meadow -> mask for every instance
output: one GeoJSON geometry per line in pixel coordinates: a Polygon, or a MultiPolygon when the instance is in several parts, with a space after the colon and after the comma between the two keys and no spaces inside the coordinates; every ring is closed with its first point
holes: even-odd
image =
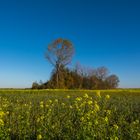
{"type": "Polygon", "coordinates": [[[0,140],[52,140],[140,140],[140,90],[135,90],[131,89],[127,90],[2,90],[1,88],[0,93],[0,140]]]}

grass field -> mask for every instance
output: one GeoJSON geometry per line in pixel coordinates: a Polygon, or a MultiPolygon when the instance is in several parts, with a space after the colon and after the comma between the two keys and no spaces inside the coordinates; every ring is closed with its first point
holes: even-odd
{"type": "Polygon", "coordinates": [[[74,90],[0,90],[0,140],[17,140],[21,139],[26,140],[42,139],[47,140],[87,140],[134,140],[140,140],[140,90],[104,90],[100,91],[74,90]]]}

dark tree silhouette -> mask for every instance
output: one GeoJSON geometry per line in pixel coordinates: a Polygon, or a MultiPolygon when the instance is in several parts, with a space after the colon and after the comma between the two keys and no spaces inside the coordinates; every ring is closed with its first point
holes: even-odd
{"type": "Polygon", "coordinates": [[[69,40],[65,40],[65,39],[60,38],[54,41],[49,45],[45,54],[45,58],[54,66],[56,73],[56,88],[57,88],[61,87],[59,85],[60,74],[61,66],[65,67],[65,66],[71,62],[72,57],[74,53],[74,49],[72,44],[69,40]]]}
{"type": "Polygon", "coordinates": [[[97,78],[99,78],[101,80],[105,80],[109,73],[109,71],[106,67],[102,66],[102,67],[97,68],[96,73],[97,78]]]}
{"type": "Polygon", "coordinates": [[[111,88],[114,89],[112,88],[117,88],[119,83],[119,79],[118,76],[117,76],[113,74],[113,75],[108,76],[106,79],[107,84],[108,86],[107,87],[111,89],[111,88]]]}

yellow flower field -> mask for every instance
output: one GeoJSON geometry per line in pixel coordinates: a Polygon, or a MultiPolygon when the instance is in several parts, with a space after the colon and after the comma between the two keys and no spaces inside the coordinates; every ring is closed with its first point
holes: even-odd
{"type": "Polygon", "coordinates": [[[137,91],[129,90],[92,91],[66,90],[0,90],[0,140],[17,140],[21,139],[26,140],[50,140],[54,139],[67,140],[118,140],[140,140],[140,92],[138,89],[137,91]]]}

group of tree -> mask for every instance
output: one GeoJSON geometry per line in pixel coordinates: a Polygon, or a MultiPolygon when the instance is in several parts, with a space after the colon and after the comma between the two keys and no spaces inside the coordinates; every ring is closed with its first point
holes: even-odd
{"type": "Polygon", "coordinates": [[[54,42],[49,45],[45,54],[46,59],[52,64],[54,68],[51,74],[50,79],[46,82],[45,83],[41,82],[39,83],[35,82],[32,84],[32,88],[35,89],[113,89],[118,87],[119,81],[119,77],[114,74],[109,75],[109,70],[105,67],[100,67],[96,69],[84,67],[82,66],[78,63],[75,67],[70,69],[71,68],[66,67],[71,61],[72,57],[74,53],[74,49],[72,44],[69,40],[65,40],[60,38],[60,39],[55,40],[54,42]]]}

